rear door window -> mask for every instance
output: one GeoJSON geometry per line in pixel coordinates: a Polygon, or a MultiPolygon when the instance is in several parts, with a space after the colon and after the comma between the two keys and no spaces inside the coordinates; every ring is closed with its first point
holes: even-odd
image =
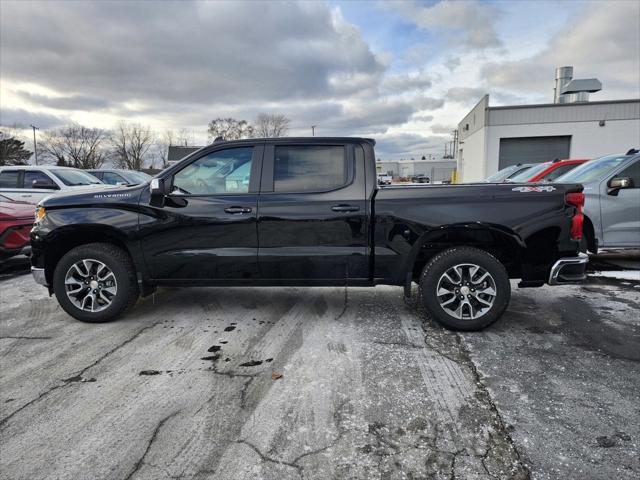
{"type": "Polygon", "coordinates": [[[54,183],[52,179],[42,172],[38,171],[26,171],[24,175],[23,182],[23,188],[28,189],[32,189],[34,181],[41,181],[52,184],[54,183]]]}
{"type": "Polygon", "coordinates": [[[347,163],[344,146],[276,146],[274,162],[274,192],[282,193],[289,192],[317,192],[333,190],[345,186],[348,179],[347,163]]]}
{"type": "Polygon", "coordinates": [[[19,172],[15,170],[14,171],[8,170],[0,172],[0,188],[9,188],[13,189],[18,188],[17,181],[18,183],[18,176],[19,172]]]}

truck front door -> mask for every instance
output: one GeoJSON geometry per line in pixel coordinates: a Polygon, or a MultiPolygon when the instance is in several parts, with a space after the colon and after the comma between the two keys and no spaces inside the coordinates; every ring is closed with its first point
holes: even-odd
{"type": "Polygon", "coordinates": [[[250,145],[210,150],[186,165],[165,181],[170,190],[162,206],[150,206],[152,214],[141,216],[140,226],[141,242],[146,261],[155,280],[199,280],[208,283],[223,282],[231,280],[252,280],[258,277],[257,254],[257,233],[256,220],[259,179],[263,147],[250,145]]]}
{"type": "Polygon", "coordinates": [[[618,247],[640,247],[640,159],[635,161],[601,183],[601,212],[603,236],[603,246],[618,247]],[[612,178],[628,178],[631,183],[629,188],[624,188],[617,191],[617,195],[611,195],[611,190],[607,185],[612,178]]]}
{"type": "Polygon", "coordinates": [[[365,196],[365,178],[364,155],[362,147],[354,144],[276,142],[265,145],[264,165],[258,209],[259,263],[261,278],[275,281],[309,283],[335,283],[346,279],[365,280],[369,275],[368,234],[369,211],[365,196]]]}

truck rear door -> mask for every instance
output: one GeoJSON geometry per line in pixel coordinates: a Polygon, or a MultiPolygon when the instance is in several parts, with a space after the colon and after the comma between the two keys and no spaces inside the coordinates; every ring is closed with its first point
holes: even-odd
{"type": "Polygon", "coordinates": [[[369,275],[368,230],[369,215],[365,191],[365,177],[364,154],[361,145],[323,141],[318,143],[277,141],[266,144],[265,149],[260,196],[258,202],[258,260],[261,278],[265,280],[278,280],[312,284],[325,283],[333,284],[346,278],[352,280],[366,280],[369,275]]]}

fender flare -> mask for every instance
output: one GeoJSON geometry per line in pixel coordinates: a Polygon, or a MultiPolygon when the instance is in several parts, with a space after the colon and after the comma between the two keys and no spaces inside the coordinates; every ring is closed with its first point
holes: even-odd
{"type": "Polygon", "coordinates": [[[429,242],[430,238],[434,238],[448,230],[487,230],[498,233],[509,238],[521,249],[526,249],[526,244],[520,236],[510,229],[500,225],[483,222],[474,222],[470,223],[458,223],[443,225],[433,229],[425,231],[415,242],[407,256],[404,267],[405,271],[404,296],[410,298],[411,287],[415,262],[421,249],[424,244],[429,242]]]}

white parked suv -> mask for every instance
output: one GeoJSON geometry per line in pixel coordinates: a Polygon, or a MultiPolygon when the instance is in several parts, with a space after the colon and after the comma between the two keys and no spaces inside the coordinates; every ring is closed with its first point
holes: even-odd
{"type": "Polygon", "coordinates": [[[45,197],[61,191],[68,191],[80,189],[104,188],[109,186],[105,185],[98,179],[82,170],[73,168],[56,166],[27,166],[8,166],[0,167],[0,194],[15,201],[21,201],[36,204],[45,197]]]}

